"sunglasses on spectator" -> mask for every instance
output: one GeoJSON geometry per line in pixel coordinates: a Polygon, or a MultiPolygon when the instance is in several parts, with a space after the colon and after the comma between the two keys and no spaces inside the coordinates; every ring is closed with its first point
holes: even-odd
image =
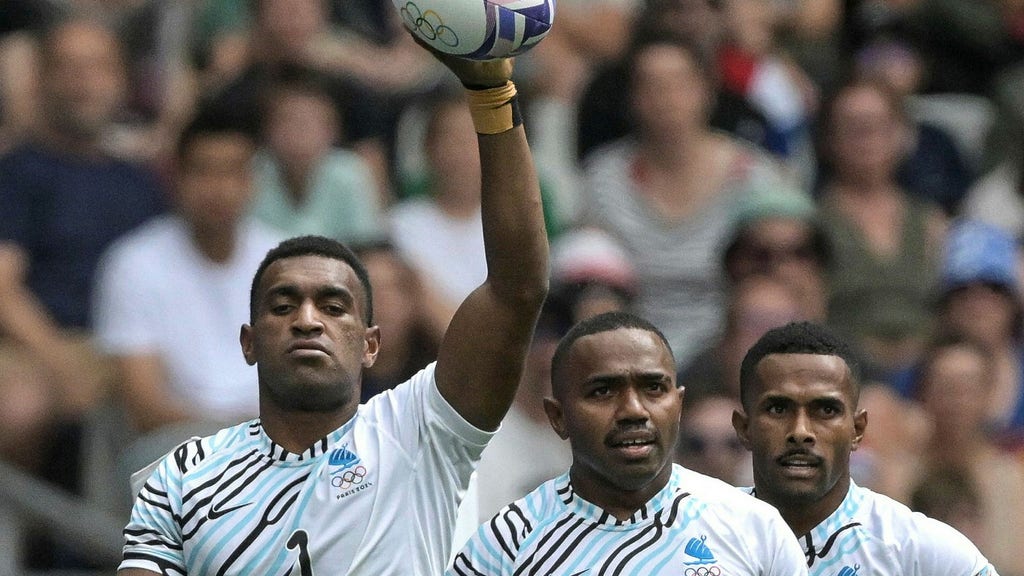
{"type": "Polygon", "coordinates": [[[738,257],[761,263],[781,263],[795,261],[811,261],[816,260],[817,256],[815,249],[809,242],[790,246],[774,246],[751,244],[742,246],[737,250],[738,257]]]}

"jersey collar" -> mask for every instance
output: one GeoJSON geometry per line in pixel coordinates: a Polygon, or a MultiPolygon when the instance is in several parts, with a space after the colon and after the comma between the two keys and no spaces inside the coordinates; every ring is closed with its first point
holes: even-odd
{"type": "Polygon", "coordinates": [[[326,454],[330,454],[337,449],[343,449],[344,445],[341,441],[347,436],[353,425],[355,418],[352,418],[346,423],[314,443],[301,453],[294,453],[288,451],[273,441],[266,433],[260,420],[255,420],[249,424],[249,434],[256,437],[260,451],[264,456],[277,462],[297,464],[312,462],[326,454]]]}
{"type": "MultiPolygon", "coordinates": [[[[588,501],[576,494],[567,472],[555,480],[555,488],[559,497],[569,512],[601,525],[611,527],[629,527],[641,524],[645,524],[654,518],[662,516],[671,508],[671,505],[675,500],[689,496],[680,489],[680,478],[677,467],[673,465],[673,472],[668,483],[629,518],[625,520],[620,520],[599,506],[588,501]]],[[[662,517],[661,522],[669,520],[662,517]]]]}

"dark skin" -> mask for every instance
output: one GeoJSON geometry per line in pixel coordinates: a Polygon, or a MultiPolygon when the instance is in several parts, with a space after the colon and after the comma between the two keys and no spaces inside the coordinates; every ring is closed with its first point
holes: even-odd
{"type": "Polygon", "coordinates": [[[867,412],[857,408],[857,387],[845,362],[838,356],[807,354],[769,354],[757,364],[754,381],[743,399],[743,410],[733,412],[733,425],[744,446],[753,453],[754,483],[757,497],[774,505],[797,536],[805,534],[834,512],[845,498],[850,485],[849,454],[858,447],[867,425],[867,412]]]}
{"type": "Polygon", "coordinates": [[[672,473],[672,455],[678,432],[683,390],[676,387],[674,362],[669,350],[656,334],[636,328],[620,328],[582,337],[573,344],[557,382],[553,383],[554,398],[545,398],[545,409],[552,426],[559,436],[570,441],[573,455],[570,477],[575,491],[584,499],[599,506],[619,519],[627,519],[667,485],[672,473]]]}
{"type": "MultiPolygon", "coordinates": [[[[454,315],[439,350],[435,377],[440,393],[463,418],[482,430],[495,430],[512,403],[523,369],[529,343],[548,287],[548,248],[538,182],[524,129],[520,126],[495,135],[478,135],[482,177],[482,215],[488,275],[484,283],[466,298],[454,315]]],[[[258,305],[253,323],[241,328],[240,341],[247,361],[259,365],[261,418],[265,431],[275,442],[291,452],[301,452],[352,418],[358,405],[362,369],[373,365],[382,336],[378,327],[366,325],[364,290],[350,267],[343,262],[316,256],[285,258],[268,267],[259,287],[258,305]]],[[[478,62],[439,56],[466,86],[501,86],[512,76],[511,59],[478,62]]],[[[118,572],[125,576],[153,575],[145,570],[129,569],[118,572]]]]}

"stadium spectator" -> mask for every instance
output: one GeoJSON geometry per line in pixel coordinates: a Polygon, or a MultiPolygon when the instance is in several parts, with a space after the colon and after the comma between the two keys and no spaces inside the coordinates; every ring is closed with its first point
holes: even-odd
{"type": "MultiPolygon", "coordinates": [[[[594,74],[583,90],[578,104],[576,154],[583,161],[593,152],[609,142],[628,135],[634,126],[628,94],[622,87],[628,84],[630,76],[629,63],[624,57],[601,66],[594,74]]],[[[677,35],[693,44],[703,59],[713,62],[724,41],[724,18],[720,3],[714,0],[651,0],[636,16],[630,31],[631,42],[655,32],[677,35]]],[[[743,98],[731,92],[717,89],[718,81],[717,68],[712,64],[713,73],[708,78],[713,86],[708,123],[713,128],[724,131],[762,147],[766,147],[769,130],[767,119],[743,98]]]]}
{"type": "Polygon", "coordinates": [[[739,398],[740,365],[747,350],[769,329],[797,320],[808,319],[803,315],[802,303],[788,285],[774,278],[754,274],[730,285],[725,315],[725,327],[721,338],[698,353],[693,360],[679,371],[678,382],[686,389],[687,402],[696,402],[708,395],[720,395],[731,398],[739,398]]]}
{"type": "MultiPolygon", "coordinates": [[[[948,234],[943,252],[937,308],[937,333],[968,337],[982,345],[991,357],[990,396],[987,406],[987,425],[990,432],[1007,445],[1024,446],[1024,344],[1022,340],[1022,302],[1020,272],[1021,253],[1015,241],[998,228],[976,221],[962,220],[954,223],[948,234]]],[[[896,375],[893,382],[904,395],[912,398],[921,376],[921,368],[911,368],[896,375]]]]}
{"type": "Polygon", "coordinates": [[[718,253],[728,236],[738,204],[758,186],[772,186],[785,180],[779,165],[761,150],[709,127],[707,123],[714,92],[711,70],[695,46],[673,34],[658,33],[636,38],[628,57],[630,109],[636,121],[636,131],[592,154],[586,163],[582,223],[604,230],[622,245],[634,263],[638,280],[637,310],[665,331],[678,361],[686,364],[698,350],[717,337],[724,300],[724,284],[718,261],[718,253]]]}
{"type": "Polygon", "coordinates": [[[330,237],[343,242],[358,243],[377,237],[383,232],[384,223],[372,173],[362,157],[351,150],[340,146],[338,114],[326,88],[317,76],[294,73],[280,76],[267,85],[264,100],[263,146],[255,160],[255,195],[252,211],[258,218],[290,235],[314,234],[330,237]]]}
{"type": "Polygon", "coordinates": [[[156,218],[120,238],[106,251],[100,263],[96,287],[95,338],[100,348],[117,363],[120,399],[138,438],[124,453],[128,473],[145,466],[184,440],[257,415],[257,373],[237,351],[237,327],[246,321],[250,276],[267,252],[282,239],[283,235],[249,216],[253,179],[254,135],[202,114],[190,123],[178,140],[173,194],[174,214],[156,218]]]}
{"type": "Polygon", "coordinates": [[[736,284],[753,275],[765,275],[785,283],[796,295],[801,307],[800,319],[823,321],[826,317],[828,295],[826,277],[829,261],[829,248],[817,214],[817,207],[809,196],[797,190],[767,188],[758,190],[742,202],[734,221],[730,237],[722,252],[722,262],[729,284],[736,284]]]}
{"type": "Polygon", "coordinates": [[[872,368],[890,372],[913,364],[932,328],[931,305],[938,269],[939,254],[946,227],[945,217],[937,205],[909,196],[896,181],[896,170],[903,153],[904,120],[901,101],[884,85],[876,81],[859,80],[842,87],[826,105],[821,121],[823,154],[832,166],[821,193],[820,219],[830,247],[828,323],[861,350],[872,368]]]}
{"type": "Polygon", "coordinates": [[[625,250],[609,234],[593,228],[581,228],[565,232],[552,242],[552,275],[549,302],[560,311],[564,323],[563,332],[575,323],[604,312],[631,310],[634,304],[637,288],[636,272],[625,250]]]}
{"type": "Polygon", "coordinates": [[[904,130],[902,153],[897,170],[897,182],[909,194],[939,204],[949,217],[957,214],[974,176],[968,158],[980,158],[982,151],[965,149],[942,127],[930,121],[914,119],[911,109],[916,99],[928,97],[920,95],[920,87],[927,73],[920,54],[906,41],[895,39],[876,39],[854,54],[854,69],[857,77],[881,82],[888,86],[902,102],[907,113],[901,118],[904,130]]]}
{"type": "Polygon", "coordinates": [[[710,394],[691,400],[688,393],[684,395],[684,407],[676,450],[675,461],[683,467],[721,480],[733,486],[748,486],[752,481],[750,456],[737,437],[730,423],[732,413],[737,406],[738,395],[729,396],[710,394]]]}
{"type": "Polygon", "coordinates": [[[953,337],[935,342],[924,356],[917,396],[935,424],[931,441],[924,450],[924,461],[915,484],[923,481],[935,470],[953,469],[962,471],[970,483],[977,487],[981,515],[978,528],[982,536],[983,551],[1002,574],[1024,574],[1024,561],[1020,554],[1024,539],[1019,529],[1021,519],[1024,515],[1024,500],[1007,495],[1024,493],[1024,467],[1018,459],[998,446],[989,432],[988,417],[993,391],[993,358],[983,347],[964,338],[953,337]]]}
{"type": "MultiPolygon", "coordinates": [[[[281,75],[293,70],[319,70],[326,73],[330,94],[340,112],[340,124],[338,128],[342,143],[349,146],[363,157],[373,172],[382,205],[389,203],[390,185],[386,143],[387,117],[386,92],[374,90],[378,85],[368,83],[350,73],[351,69],[320,66],[318,60],[331,55],[339,57],[351,53],[335,45],[325,0],[259,0],[252,3],[251,23],[242,38],[236,54],[226,58],[230,63],[221,70],[211,70],[212,78],[203,82],[201,105],[235,121],[246,123],[258,130],[262,123],[261,108],[263,89],[281,75]]],[[[394,59],[380,58],[375,64],[383,68],[392,63],[394,59]]]]}
{"type": "Polygon", "coordinates": [[[486,272],[480,202],[480,161],[475,149],[471,118],[460,93],[443,92],[432,101],[427,117],[422,148],[426,163],[424,179],[417,184],[423,189],[406,194],[408,198],[391,207],[386,215],[394,244],[430,289],[435,290],[450,311],[484,279],[486,272]]]}
{"type": "Polygon", "coordinates": [[[744,100],[765,117],[767,130],[763,146],[782,160],[800,182],[809,184],[813,180],[815,160],[810,127],[818,102],[818,89],[807,76],[780,48],[775,35],[776,17],[776,3],[765,0],[723,0],[721,4],[723,13],[724,33],[723,43],[716,54],[721,91],[731,93],[744,100]]]}
{"type": "MultiPolygon", "coordinates": [[[[162,189],[154,173],[146,167],[116,159],[105,152],[104,137],[125,93],[125,70],[118,41],[108,29],[93,21],[75,18],[56,24],[41,41],[40,86],[42,118],[40,128],[0,158],[0,201],[4,214],[0,221],[0,292],[0,339],[16,347],[45,374],[48,420],[53,424],[45,434],[24,438],[45,456],[36,472],[62,487],[79,493],[81,474],[80,446],[82,417],[105,397],[111,382],[109,366],[90,343],[93,320],[90,310],[97,263],[103,251],[118,237],[165,209],[162,189]]],[[[40,544],[39,568],[61,567],[62,544],[40,544]]],[[[82,567],[75,559],[62,567],[82,567]]]]}

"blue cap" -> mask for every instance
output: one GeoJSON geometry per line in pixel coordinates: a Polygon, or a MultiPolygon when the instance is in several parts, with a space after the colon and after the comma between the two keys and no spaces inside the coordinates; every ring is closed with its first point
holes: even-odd
{"type": "Polygon", "coordinates": [[[987,283],[1001,286],[1015,294],[1019,292],[1018,271],[1018,248],[1013,238],[1002,230],[989,224],[974,220],[956,222],[948,232],[944,249],[943,266],[941,276],[942,291],[946,292],[971,283],[987,283]]]}

